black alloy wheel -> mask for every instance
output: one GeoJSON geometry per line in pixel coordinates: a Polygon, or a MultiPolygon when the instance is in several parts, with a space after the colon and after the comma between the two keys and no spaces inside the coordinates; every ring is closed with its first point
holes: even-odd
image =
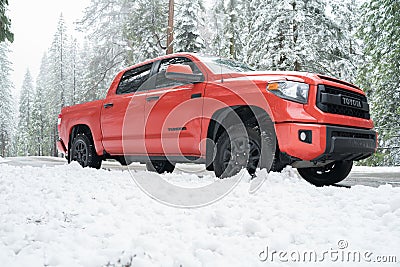
{"type": "Polygon", "coordinates": [[[83,167],[89,167],[99,169],[101,166],[102,158],[97,155],[92,139],[85,134],[81,133],[77,135],[73,140],[70,153],[71,153],[70,157],[71,161],[76,161],[83,167]]]}
{"type": "Polygon", "coordinates": [[[86,167],[88,164],[88,156],[89,154],[87,145],[83,140],[79,139],[75,141],[74,144],[72,151],[73,151],[72,158],[73,161],[77,161],[78,163],[84,167],[86,167]]]}
{"type": "Polygon", "coordinates": [[[235,127],[231,127],[221,135],[217,142],[216,150],[216,154],[214,162],[214,170],[217,177],[224,178],[233,176],[245,168],[247,169],[250,175],[254,176],[257,168],[258,168],[261,154],[261,147],[260,143],[261,139],[260,134],[255,129],[247,127],[245,131],[241,131],[235,127]]]}

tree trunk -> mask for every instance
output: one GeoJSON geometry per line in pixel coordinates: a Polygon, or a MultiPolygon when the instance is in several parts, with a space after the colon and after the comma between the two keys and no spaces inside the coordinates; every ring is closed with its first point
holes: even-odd
{"type": "Polygon", "coordinates": [[[168,18],[167,37],[167,48],[166,55],[171,54],[173,53],[173,49],[174,31],[174,0],[169,0],[169,14],[168,18]]]}

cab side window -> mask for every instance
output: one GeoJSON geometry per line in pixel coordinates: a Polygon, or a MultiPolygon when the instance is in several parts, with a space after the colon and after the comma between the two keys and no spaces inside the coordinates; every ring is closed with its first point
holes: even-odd
{"type": "Polygon", "coordinates": [[[144,85],[144,84],[148,79],[150,75],[152,66],[152,63],[130,70],[126,71],[123,75],[118,86],[116,93],[119,94],[127,94],[137,92],[135,91],[141,90],[144,85]]]}
{"type": "Polygon", "coordinates": [[[193,74],[201,74],[201,72],[194,62],[189,59],[185,57],[174,57],[176,58],[171,58],[162,60],[157,74],[156,81],[156,88],[165,88],[178,86],[183,85],[188,83],[167,79],[165,76],[165,74],[167,67],[171,64],[179,64],[186,65],[190,66],[193,72],[193,74]]]}

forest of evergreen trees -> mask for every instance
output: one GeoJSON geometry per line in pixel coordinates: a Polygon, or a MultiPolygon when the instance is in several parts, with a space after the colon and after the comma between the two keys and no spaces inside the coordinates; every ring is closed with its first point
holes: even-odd
{"type": "MultiPolygon", "coordinates": [[[[218,55],[243,61],[261,70],[291,70],[316,72],[353,82],[365,89],[369,98],[380,139],[380,148],[376,156],[363,163],[373,165],[400,165],[400,59],[400,0],[368,0],[363,2],[352,0],[215,0],[211,6],[205,4],[204,0],[180,1],[175,6],[175,31],[174,52],[184,51],[218,55]]],[[[165,54],[164,40],[166,35],[168,0],[92,0],[81,20],[76,23],[77,29],[86,35],[84,42],[78,42],[66,25],[62,16],[54,27],[55,31],[53,41],[43,56],[38,77],[33,78],[28,69],[25,74],[19,101],[11,98],[12,83],[10,79],[12,64],[8,59],[9,45],[6,40],[0,44],[0,156],[29,155],[57,155],[55,144],[57,137],[57,116],[62,107],[96,99],[103,98],[115,74],[121,69],[147,59],[165,54]]]]}

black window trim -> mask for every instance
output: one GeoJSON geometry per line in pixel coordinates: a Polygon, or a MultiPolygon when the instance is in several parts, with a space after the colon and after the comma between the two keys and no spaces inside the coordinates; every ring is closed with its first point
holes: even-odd
{"type": "MultiPolygon", "coordinates": [[[[170,60],[174,58],[185,58],[191,61],[197,68],[203,76],[204,78],[205,76],[203,72],[199,66],[194,60],[186,56],[180,55],[178,56],[174,55],[176,56],[166,57],[168,58],[163,58],[153,62],[153,67],[152,71],[154,71],[155,72],[150,74],[152,75],[150,77],[157,74],[161,65],[161,62],[164,60],[170,60]]],[[[158,88],[157,89],[156,84],[152,84],[151,89],[146,89],[146,91],[157,90],[166,90],[171,88],[173,87],[164,87],[158,88]]],[[[194,84],[189,82],[182,85],[179,86],[182,86],[188,84],[194,84]]]]}
{"type": "MultiPolygon", "coordinates": [[[[117,87],[115,94],[118,95],[122,95],[135,94],[135,93],[151,91],[156,90],[160,90],[164,89],[166,90],[171,88],[173,87],[169,87],[157,88],[155,83],[157,82],[153,78],[151,82],[153,84],[149,85],[149,88],[141,90],[136,90],[138,91],[128,93],[118,94],[118,88],[120,85],[122,78],[125,74],[127,72],[148,65],[152,65],[150,69],[149,78],[145,81],[147,81],[152,77],[158,73],[160,67],[163,60],[169,60],[175,58],[185,58],[189,60],[195,64],[198,69],[203,76],[204,77],[205,77],[204,73],[196,62],[192,59],[186,56],[171,56],[173,57],[169,57],[156,60],[152,62],[142,64],[138,66],[125,71],[122,75],[117,87]]],[[[186,84],[190,84],[192,83],[188,83],[186,84]]]]}

